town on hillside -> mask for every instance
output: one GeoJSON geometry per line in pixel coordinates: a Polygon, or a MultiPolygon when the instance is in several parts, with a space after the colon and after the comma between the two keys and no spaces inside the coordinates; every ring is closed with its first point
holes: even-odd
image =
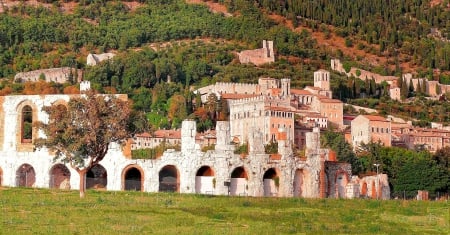
{"type": "MultiPolygon", "coordinates": [[[[222,121],[217,121],[215,127],[203,132],[197,132],[197,123],[192,120],[184,120],[181,129],[159,130],[136,134],[124,148],[113,143],[106,158],[88,172],[86,188],[103,188],[108,190],[169,191],[184,193],[199,193],[220,195],[330,198],[363,198],[388,199],[392,198],[388,174],[379,170],[380,163],[374,164],[376,171],[366,175],[353,175],[351,163],[337,161],[336,151],[321,146],[321,132],[332,129],[345,135],[345,139],[357,153],[363,145],[377,143],[385,147],[395,146],[410,149],[420,148],[433,153],[445,147],[450,147],[450,128],[438,123],[432,123],[432,128],[414,127],[411,122],[392,116],[384,117],[367,109],[360,115],[344,115],[344,102],[334,98],[330,85],[332,79],[329,71],[321,69],[314,72],[314,84],[300,89],[292,88],[290,78],[277,79],[269,77],[260,77],[257,84],[243,83],[219,82],[195,89],[194,93],[202,104],[195,105],[206,105],[212,99],[227,105],[227,117],[222,121]],[[141,158],[132,156],[140,151],[141,158]],[[163,150],[155,151],[163,145],[163,150]]],[[[73,95],[16,95],[1,97],[2,107],[0,114],[0,185],[70,189],[77,189],[79,178],[75,171],[61,162],[53,162],[51,154],[47,149],[36,149],[33,144],[39,133],[33,128],[24,128],[31,123],[46,120],[42,108],[46,105],[68,102],[73,95]]],[[[82,80],[82,71],[69,68],[56,68],[16,74],[15,82],[37,81],[44,79],[48,82],[65,83],[69,78],[80,82],[80,91],[90,90],[90,83],[82,80]]],[[[333,59],[330,68],[350,76],[371,77],[378,83],[387,82],[390,86],[389,95],[392,100],[400,100],[397,78],[380,76],[369,72],[353,69],[346,74],[340,61],[333,59]]],[[[273,41],[264,41],[261,49],[243,51],[238,54],[241,63],[253,63],[257,65],[274,62],[273,41]]],[[[448,91],[449,87],[437,83],[427,82],[404,75],[403,80],[416,86],[424,86],[432,98],[448,91]]],[[[87,65],[92,66],[115,57],[113,53],[101,54],[88,54],[87,65]]],[[[427,199],[427,193],[419,190],[417,198],[427,199]]]]}

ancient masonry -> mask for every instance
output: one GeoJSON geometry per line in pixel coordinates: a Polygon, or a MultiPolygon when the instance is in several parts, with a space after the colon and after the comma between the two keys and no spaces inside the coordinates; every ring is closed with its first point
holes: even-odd
{"type": "Polygon", "coordinates": [[[269,41],[263,40],[263,43],[262,48],[257,49],[253,50],[246,50],[239,53],[238,54],[239,59],[240,63],[250,63],[254,64],[258,66],[263,64],[275,62],[275,58],[273,45],[273,41],[269,41]]]}
{"type": "Polygon", "coordinates": [[[68,67],[62,67],[60,68],[55,68],[36,70],[28,72],[21,72],[15,75],[14,80],[16,82],[36,82],[43,78],[44,78],[46,82],[64,83],[69,81],[70,76],[73,76],[73,82],[80,82],[82,79],[82,75],[83,73],[81,69],[76,69],[68,67]]]}
{"type": "Polygon", "coordinates": [[[87,59],[87,65],[90,66],[94,66],[103,61],[108,60],[113,58],[116,54],[112,53],[104,53],[102,54],[88,54],[87,59]]]}
{"type": "MultiPolygon", "coordinates": [[[[216,129],[217,133],[217,144],[214,150],[202,152],[195,143],[196,125],[194,121],[187,120],[182,123],[181,151],[167,150],[162,157],[152,160],[136,160],[127,158],[119,145],[112,144],[105,159],[87,174],[87,188],[105,188],[109,190],[136,190],[149,192],[172,191],[183,193],[199,193],[221,195],[275,196],[284,197],[296,196],[314,198],[331,197],[354,198],[362,195],[373,197],[379,194],[380,198],[389,198],[389,188],[386,175],[381,175],[361,179],[351,176],[351,168],[349,164],[336,162],[329,150],[320,148],[319,129],[307,134],[306,158],[293,157],[291,144],[284,129],[279,129],[278,142],[278,154],[265,154],[261,139],[262,134],[255,130],[249,139],[250,151],[244,156],[234,153],[234,145],[230,145],[230,126],[228,122],[218,122],[216,129]]],[[[66,103],[70,100],[70,95],[32,95],[30,96],[8,96],[0,97],[1,108],[0,113],[0,185],[7,186],[78,189],[79,176],[73,169],[61,162],[54,162],[52,154],[46,149],[36,149],[31,141],[44,135],[33,129],[30,139],[24,138],[24,121],[47,121],[47,115],[41,111],[43,106],[66,103]]]]}

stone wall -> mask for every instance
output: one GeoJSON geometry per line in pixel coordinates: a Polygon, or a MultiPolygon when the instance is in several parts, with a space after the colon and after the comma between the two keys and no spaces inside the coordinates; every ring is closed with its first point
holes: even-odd
{"type": "Polygon", "coordinates": [[[257,65],[257,66],[262,65],[267,63],[271,63],[275,61],[275,58],[273,45],[273,41],[269,41],[263,40],[263,47],[259,49],[251,50],[246,50],[239,53],[238,54],[239,59],[240,63],[251,63],[257,65]]]}
{"type": "MultiPolygon", "coordinates": [[[[292,196],[317,198],[328,196],[321,193],[326,183],[325,178],[332,179],[324,166],[324,162],[329,160],[327,149],[320,149],[320,135],[316,129],[314,133],[308,133],[306,147],[306,160],[294,157],[292,151],[292,145],[288,140],[286,130],[281,128],[277,136],[278,146],[278,152],[277,157],[263,152],[260,132],[252,128],[249,140],[252,151],[245,157],[234,153],[234,145],[230,144],[230,127],[228,122],[218,122],[216,129],[217,133],[217,144],[214,150],[202,152],[195,143],[196,125],[194,121],[188,120],[182,123],[182,144],[181,151],[167,150],[159,159],[130,159],[124,155],[122,147],[117,144],[111,144],[107,156],[100,162],[100,166],[104,169],[99,180],[104,184],[107,190],[121,190],[130,189],[130,183],[138,190],[149,192],[161,191],[164,181],[164,175],[169,175],[174,178],[171,190],[182,193],[205,193],[219,195],[234,195],[291,197],[292,196]]],[[[22,169],[26,169],[34,173],[32,186],[43,188],[53,187],[79,189],[79,174],[62,162],[54,161],[53,156],[46,148],[18,151],[17,147],[20,143],[14,138],[19,132],[18,128],[20,120],[18,110],[24,102],[36,109],[36,120],[47,122],[47,115],[42,112],[42,107],[57,102],[68,102],[71,97],[67,95],[45,95],[41,96],[5,96],[0,111],[0,117],[4,117],[0,130],[4,137],[1,143],[0,156],[1,184],[5,186],[20,186],[24,180],[22,169]]],[[[44,137],[40,131],[36,137],[44,137]]]]}
{"type": "Polygon", "coordinates": [[[116,54],[112,53],[104,53],[102,54],[88,54],[87,59],[87,65],[90,66],[94,66],[98,64],[103,61],[111,59],[114,57],[115,57],[116,54]]]}
{"type": "Polygon", "coordinates": [[[14,80],[16,82],[36,82],[40,80],[41,76],[43,76],[46,82],[64,83],[69,81],[69,78],[72,74],[74,82],[81,82],[83,72],[80,68],[75,71],[75,69],[68,67],[63,67],[61,68],[55,68],[38,70],[27,72],[21,72],[15,75],[14,80]]]}

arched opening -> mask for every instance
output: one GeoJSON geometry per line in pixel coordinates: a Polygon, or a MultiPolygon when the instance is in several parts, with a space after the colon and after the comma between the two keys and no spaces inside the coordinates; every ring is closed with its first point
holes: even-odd
{"type": "Polygon", "coordinates": [[[162,168],[159,173],[159,191],[162,192],[179,192],[179,174],[178,170],[175,166],[171,165],[167,165],[162,168]]]}
{"type": "Polygon", "coordinates": [[[346,186],[348,182],[347,177],[345,173],[338,173],[336,179],[336,183],[337,197],[340,198],[346,198],[346,186]]]}
{"type": "Polygon", "coordinates": [[[106,189],[107,185],[107,172],[105,168],[101,165],[97,164],[88,171],[86,175],[86,189],[106,189]]]}
{"type": "Polygon", "coordinates": [[[216,186],[216,180],[214,174],[214,172],[211,167],[207,166],[203,166],[197,171],[195,181],[195,189],[196,193],[211,194],[213,193],[216,186]]]}
{"type": "Polygon", "coordinates": [[[306,170],[302,169],[297,169],[295,173],[293,185],[294,191],[294,197],[305,197],[307,190],[306,183],[308,179],[309,176],[306,170]]]}
{"type": "Polygon", "coordinates": [[[50,181],[49,186],[50,188],[65,189],[70,189],[70,178],[71,174],[69,170],[65,165],[61,164],[56,164],[51,168],[50,173],[50,181]]]}
{"type": "Polygon", "coordinates": [[[141,169],[137,166],[131,165],[124,169],[122,175],[123,185],[123,189],[125,190],[138,191],[142,191],[143,189],[143,183],[144,175],[141,169]]]}
{"type": "Polygon", "coordinates": [[[246,195],[248,190],[247,185],[248,179],[248,175],[244,167],[236,167],[231,174],[230,182],[226,182],[229,186],[229,194],[234,196],[237,195],[246,195]]]}
{"type": "Polygon", "coordinates": [[[22,114],[21,133],[21,142],[24,143],[32,143],[33,130],[32,125],[33,121],[32,108],[28,105],[27,105],[22,108],[22,114]]]}
{"type": "Polygon", "coordinates": [[[368,190],[367,184],[368,183],[364,182],[361,189],[361,197],[366,198],[368,195],[367,196],[368,190]]]}
{"type": "Polygon", "coordinates": [[[278,194],[278,190],[280,182],[280,179],[275,168],[269,168],[264,174],[263,178],[264,196],[277,196],[278,194]]]}
{"type": "Polygon", "coordinates": [[[27,164],[24,164],[20,166],[16,172],[16,185],[19,187],[33,187],[35,183],[36,177],[34,169],[31,165],[27,164]]]}

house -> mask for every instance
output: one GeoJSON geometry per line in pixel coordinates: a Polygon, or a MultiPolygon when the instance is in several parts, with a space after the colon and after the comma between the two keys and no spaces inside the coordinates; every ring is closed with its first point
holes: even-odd
{"type": "Polygon", "coordinates": [[[370,115],[358,115],[355,119],[351,121],[351,139],[354,149],[357,149],[362,143],[367,144],[371,142],[379,142],[383,145],[387,147],[391,146],[391,122],[380,116],[370,115]]]}

